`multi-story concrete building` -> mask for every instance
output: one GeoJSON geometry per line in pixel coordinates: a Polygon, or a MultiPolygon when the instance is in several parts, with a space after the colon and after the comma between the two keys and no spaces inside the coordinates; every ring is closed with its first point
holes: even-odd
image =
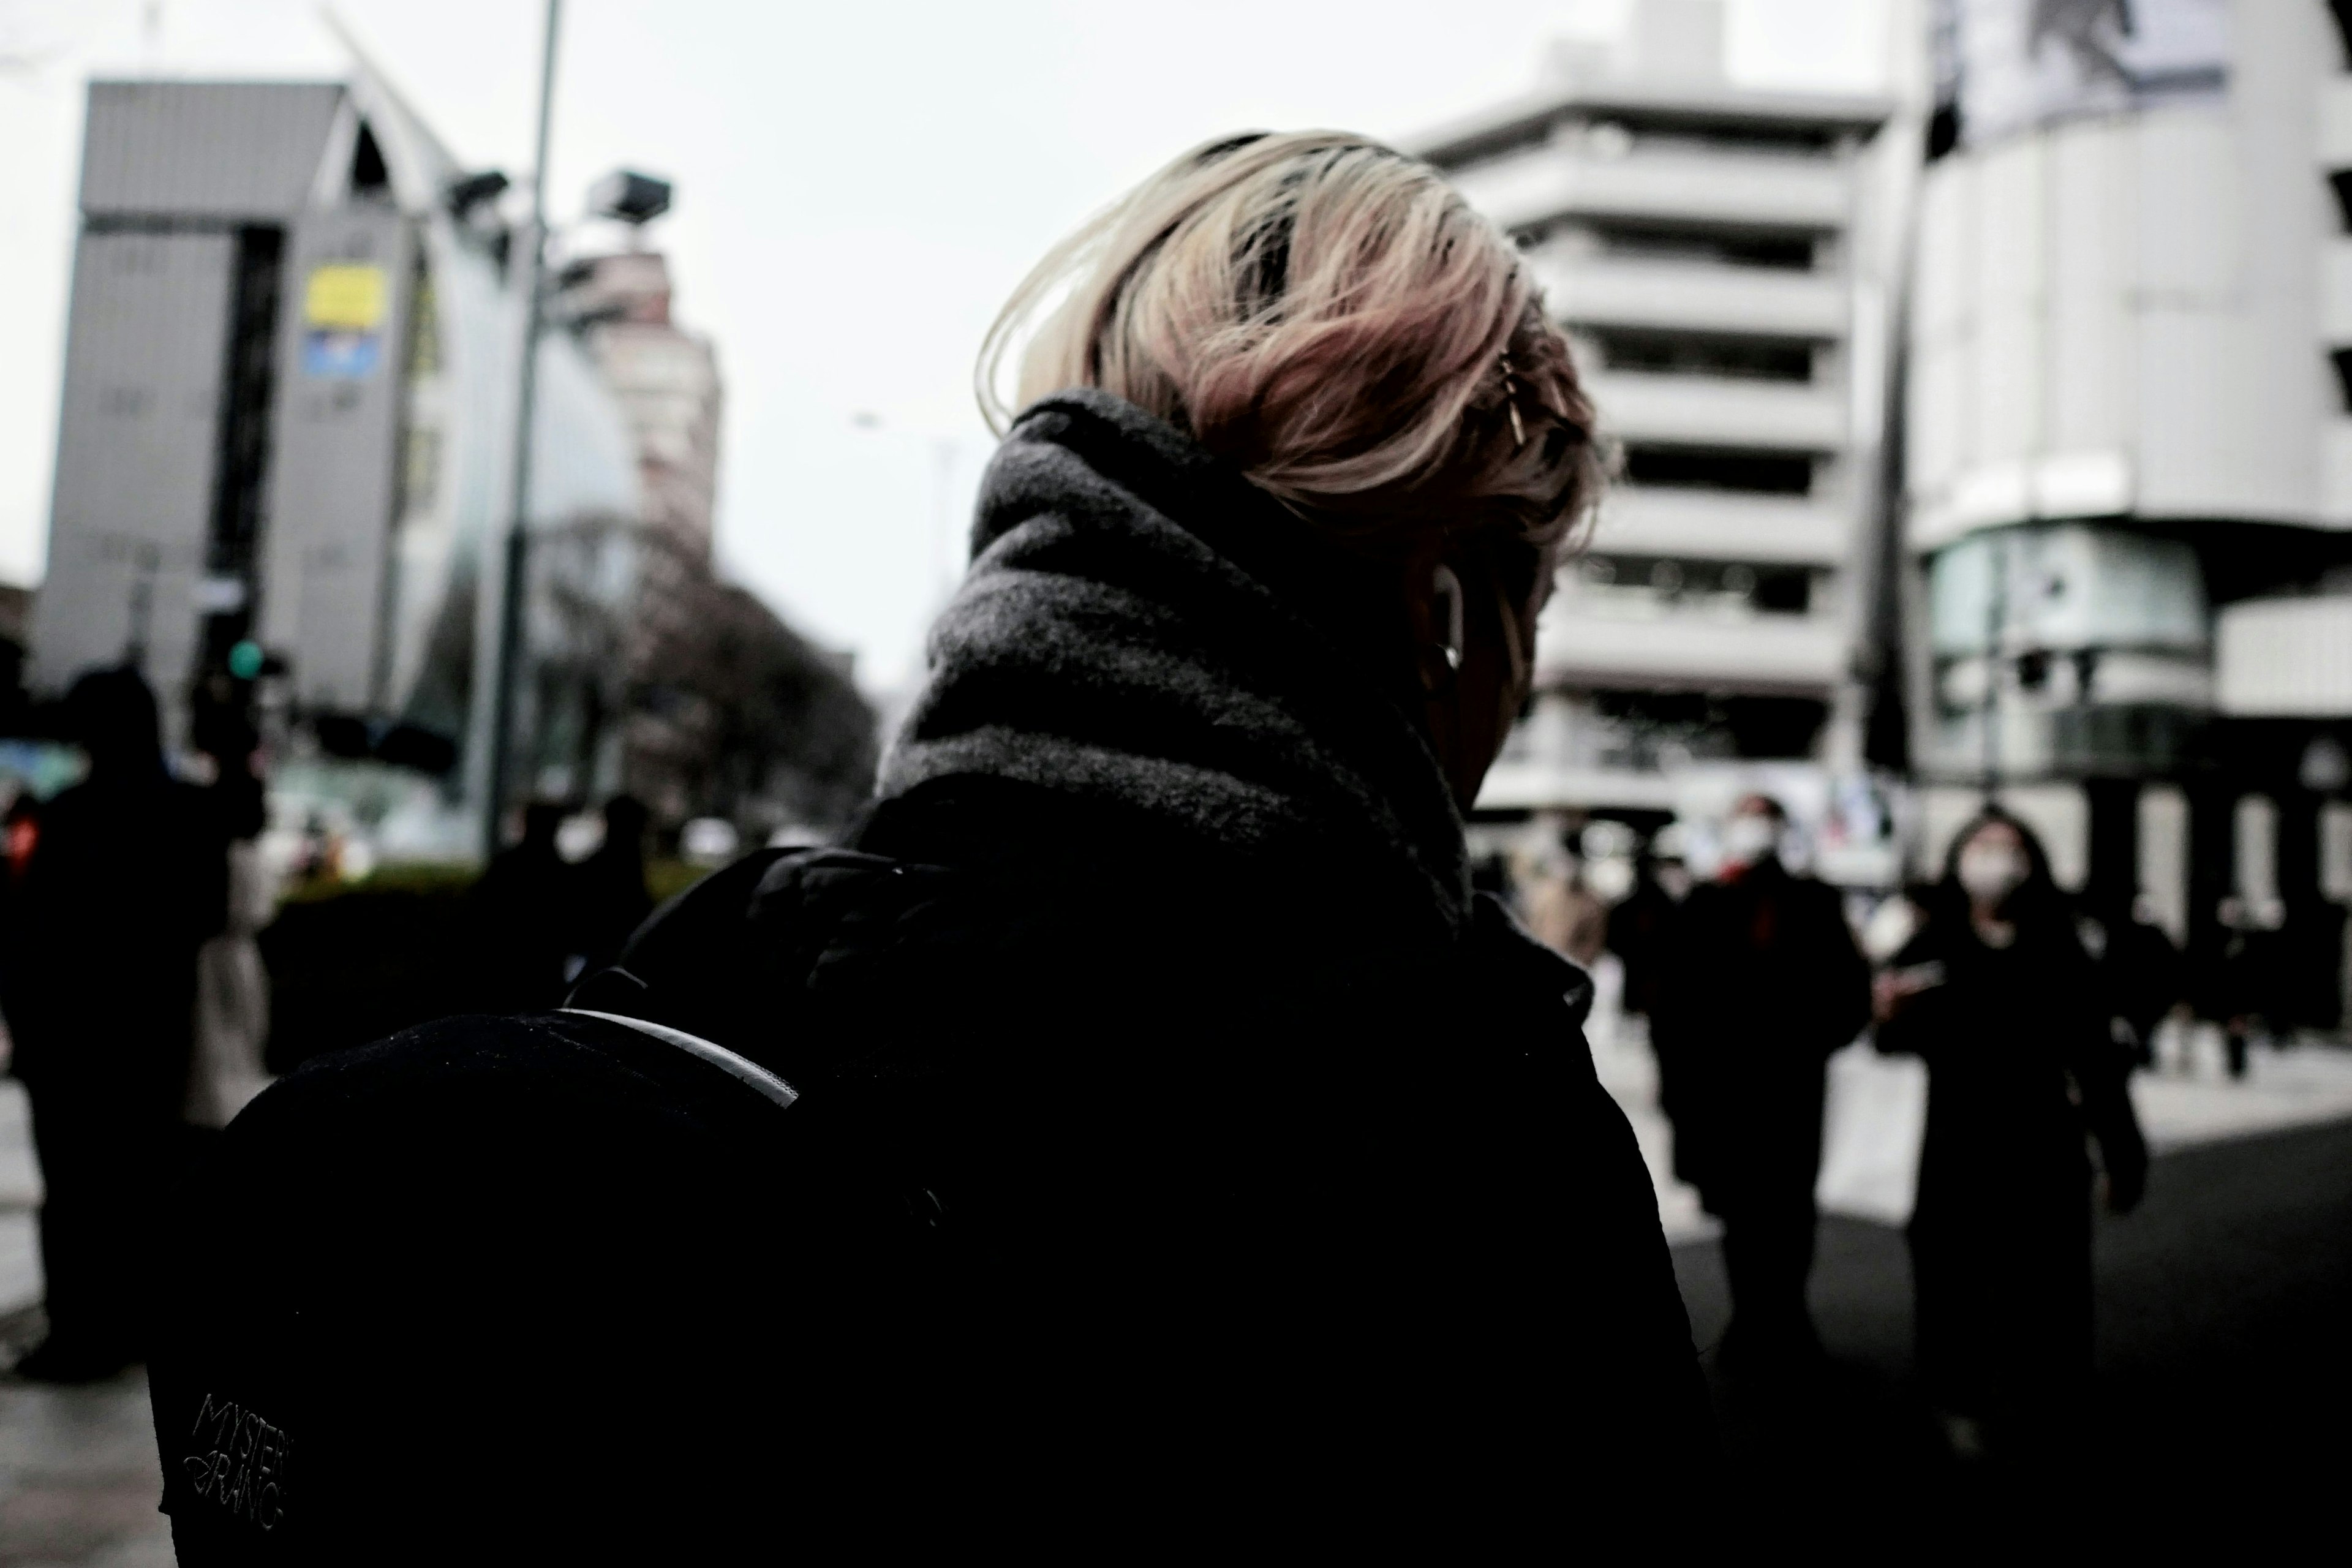
{"type": "MultiPolygon", "coordinates": [[[[708,610],[723,389],[710,339],[682,329],[672,318],[672,281],[665,257],[642,247],[642,230],[633,226],[631,249],[581,258],[564,268],[559,310],[577,324],[606,384],[619,402],[636,447],[644,522],[636,593],[624,660],[633,692],[650,692],[676,679],[656,666],[694,634],[683,622],[708,610]]],[[[685,810],[700,746],[699,704],[632,700],[623,728],[622,782],[667,820],[685,810]]]]}
{"type": "Polygon", "coordinates": [[[619,253],[584,258],[563,269],[562,310],[578,323],[607,387],[614,393],[635,443],[645,523],[668,535],[680,551],[707,563],[711,552],[723,390],[714,347],[708,337],[681,328],[672,317],[673,285],[666,257],[656,251],[635,248],[619,253]]]}
{"type": "MultiPolygon", "coordinates": [[[[33,632],[34,681],[55,691],[87,669],[128,659],[141,662],[177,721],[194,679],[264,654],[302,735],[450,770],[442,799],[454,848],[486,785],[490,706],[485,652],[496,645],[499,596],[521,306],[495,202],[504,180],[467,173],[382,82],[362,68],[347,83],[94,82],[90,90],[48,565],[33,632]]],[[[575,691],[574,673],[596,670],[597,610],[626,596],[638,488],[635,448],[622,414],[578,341],[557,332],[542,340],[534,466],[533,574],[518,776],[527,782],[594,763],[597,693],[575,691]]]]}
{"type": "Polygon", "coordinates": [[[2042,826],[2062,879],[2118,903],[2140,893],[2201,961],[2250,938],[2272,943],[2284,1016],[2327,1022],[2339,992],[2341,901],[2352,896],[2352,816],[2344,802],[2352,699],[2352,97],[2344,8],[2311,0],[2137,0],[2131,5],[2035,6],[2025,0],[1948,0],[1937,18],[1941,102],[1923,188],[1909,373],[1906,544],[1913,563],[1915,753],[1926,790],[1928,857],[1990,787],[2042,826]]]}
{"type": "Polygon", "coordinates": [[[1824,811],[1831,773],[1861,767],[1874,577],[1886,509],[1883,471],[1894,314],[1915,142],[1891,130],[1896,100],[1748,89],[1723,77],[1721,6],[1713,0],[1652,0],[1635,8],[1629,48],[1559,51],[1539,90],[1423,138],[1414,146],[1519,241],[1576,348],[1607,433],[1622,447],[1623,476],[1603,502],[1591,550],[1567,570],[1539,630],[1537,701],[1481,796],[1481,810],[1699,816],[1740,782],[1770,782],[1810,816],[1824,811]]]}

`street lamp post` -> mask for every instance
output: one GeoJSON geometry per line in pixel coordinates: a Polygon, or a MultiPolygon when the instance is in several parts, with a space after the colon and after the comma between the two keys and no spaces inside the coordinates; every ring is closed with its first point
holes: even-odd
{"type": "Polygon", "coordinates": [[[1989,559],[1984,642],[1984,690],[1982,698],[1982,792],[1988,804],[1998,804],[2002,769],[2000,693],[2004,635],[2008,613],[2009,541],[2004,533],[1994,530],[1985,539],[1989,559]]]}
{"type": "Polygon", "coordinates": [[[501,848],[503,815],[513,766],[512,731],[516,687],[522,651],[523,615],[528,563],[538,351],[543,322],[546,247],[546,196],[551,105],[562,0],[548,0],[545,17],[530,224],[524,259],[524,312],[514,435],[509,528],[505,541],[500,608],[495,665],[488,780],[481,826],[482,854],[486,864],[501,848]]]}

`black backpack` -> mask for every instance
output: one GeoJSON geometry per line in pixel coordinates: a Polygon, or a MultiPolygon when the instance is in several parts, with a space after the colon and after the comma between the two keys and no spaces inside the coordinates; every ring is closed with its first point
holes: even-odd
{"type": "Polygon", "coordinates": [[[874,1334],[919,1290],[927,1220],[916,1204],[877,1215],[869,1195],[847,1190],[790,1086],[735,1054],[680,1031],[600,1012],[563,1011],[516,1017],[456,1016],[312,1063],[273,1087],[229,1128],[209,1176],[195,1185],[151,1377],[169,1511],[182,1563],[685,1561],[805,1531],[877,1481],[856,1459],[881,1435],[851,1389],[827,1385],[827,1339],[874,1334]]]}

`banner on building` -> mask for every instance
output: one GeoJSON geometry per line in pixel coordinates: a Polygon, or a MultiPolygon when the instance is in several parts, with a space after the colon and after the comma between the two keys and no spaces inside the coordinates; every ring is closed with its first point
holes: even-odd
{"type": "Polygon", "coordinates": [[[1937,0],[1935,38],[1938,120],[1950,128],[1944,147],[1980,147],[2024,131],[2065,120],[2221,97],[2228,83],[2229,0],[1937,0]]]}
{"type": "Polygon", "coordinates": [[[303,371],[306,375],[332,379],[363,379],[373,374],[382,360],[383,328],[387,310],[388,289],[384,268],[371,264],[338,262],[312,268],[304,290],[303,371]]]}

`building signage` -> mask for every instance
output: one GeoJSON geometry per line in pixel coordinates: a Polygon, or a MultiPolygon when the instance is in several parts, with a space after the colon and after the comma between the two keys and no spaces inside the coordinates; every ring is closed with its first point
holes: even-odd
{"type": "Polygon", "coordinates": [[[1938,108],[1956,115],[1958,145],[1979,146],[2057,121],[2176,102],[2219,99],[2227,88],[2229,51],[2229,0],[1937,0],[1936,37],[1938,108]]]}
{"type": "Polygon", "coordinates": [[[383,330],[387,310],[388,291],[385,269],[373,264],[337,262],[312,268],[304,290],[303,374],[331,379],[363,379],[373,375],[381,363],[383,330]]]}

